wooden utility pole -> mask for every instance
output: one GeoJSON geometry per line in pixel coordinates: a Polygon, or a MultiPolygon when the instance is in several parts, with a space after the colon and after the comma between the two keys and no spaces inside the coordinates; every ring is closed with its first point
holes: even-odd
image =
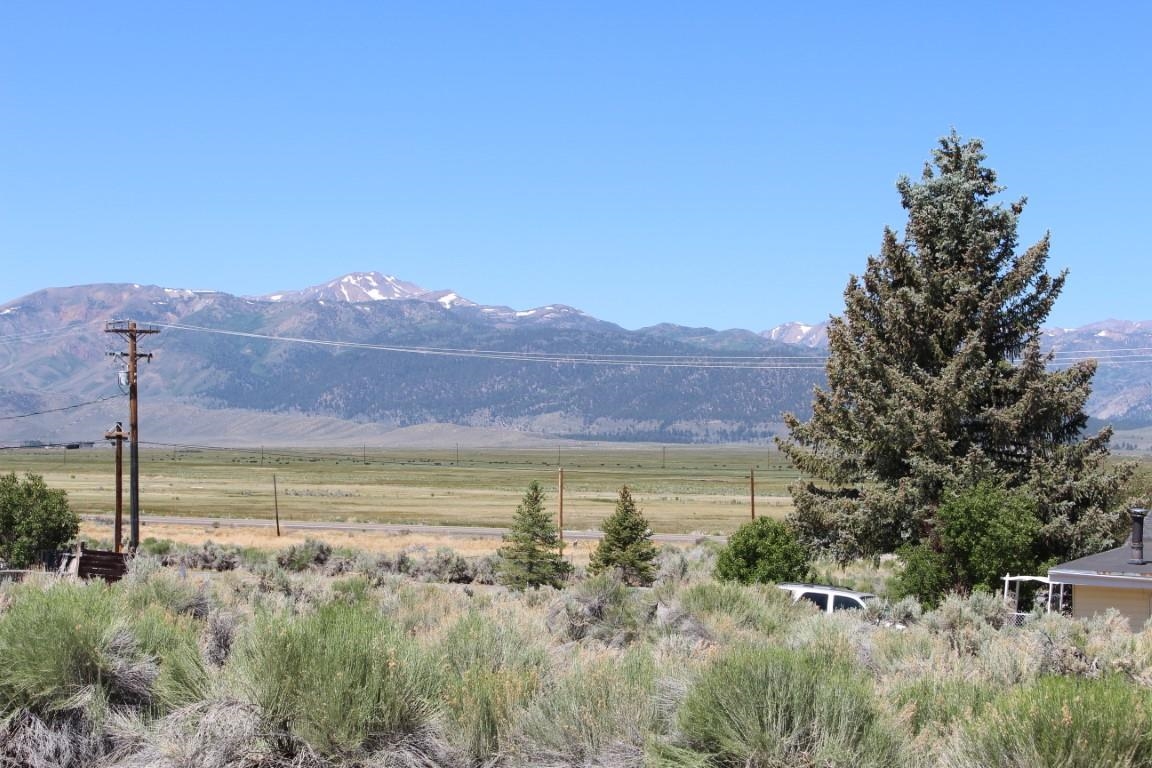
{"type": "Polygon", "coordinates": [[[750,495],[751,517],[752,521],[756,519],[756,511],[755,506],[756,496],[755,479],[754,468],[750,468],[750,495]]]}
{"type": "Polygon", "coordinates": [[[127,352],[109,354],[127,359],[129,396],[130,498],[130,526],[129,551],[134,553],[140,541],[139,478],[139,436],[138,413],[138,368],[137,363],[140,358],[151,360],[152,353],[137,353],[138,336],[160,333],[158,328],[138,328],[135,321],[128,321],[113,321],[106,324],[105,332],[118,334],[127,339],[129,347],[127,352]]]}
{"type": "Polygon", "coordinates": [[[122,470],[123,442],[127,437],[122,428],[122,422],[117,422],[114,429],[105,433],[105,438],[115,442],[115,506],[114,539],[114,552],[121,553],[123,536],[122,531],[123,474],[122,470]]]}
{"type": "Polygon", "coordinates": [[[564,471],[560,466],[558,474],[559,522],[559,531],[560,553],[563,558],[564,544],[564,471]]]}
{"type": "Polygon", "coordinates": [[[274,504],[275,524],[277,537],[281,536],[279,512],[278,507],[278,496],[277,479],[275,474],[273,474],[274,504]]]}

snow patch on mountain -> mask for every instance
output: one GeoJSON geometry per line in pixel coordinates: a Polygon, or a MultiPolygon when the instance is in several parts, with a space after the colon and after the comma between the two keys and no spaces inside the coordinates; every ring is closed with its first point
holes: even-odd
{"type": "Polygon", "coordinates": [[[827,342],[827,323],[809,324],[798,322],[790,322],[775,327],[767,331],[763,331],[760,335],[771,340],[813,348],[825,346],[827,342]]]}

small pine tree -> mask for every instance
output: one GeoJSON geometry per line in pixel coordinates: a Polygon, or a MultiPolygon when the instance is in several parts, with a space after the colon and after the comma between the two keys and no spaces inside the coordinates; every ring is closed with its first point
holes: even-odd
{"type": "Polygon", "coordinates": [[[652,533],[645,518],[637,508],[628,488],[624,486],[620,490],[615,512],[602,524],[603,537],[590,559],[588,572],[593,575],[615,568],[619,568],[622,576],[627,584],[647,586],[651,584],[655,577],[654,560],[657,554],[651,539],[652,533]]]}
{"type": "Polygon", "coordinates": [[[498,550],[499,562],[497,567],[499,582],[515,589],[535,588],[545,585],[560,588],[572,570],[572,566],[564,560],[560,551],[560,541],[558,529],[544,510],[544,494],[538,482],[532,480],[517,510],[515,519],[508,534],[504,538],[505,545],[498,550]]]}

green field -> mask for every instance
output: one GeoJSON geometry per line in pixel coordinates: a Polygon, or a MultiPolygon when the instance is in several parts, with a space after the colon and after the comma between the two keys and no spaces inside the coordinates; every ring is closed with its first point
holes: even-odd
{"type": "MultiPolygon", "coordinates": [[[[234,517],[273,517],[275,477],[281,519],[507,526],[523,491],[531,480],[538,480],[548,490],[548,509],[558,512],[558,468],[564,468],[564,525],[571,529],[596,528],[613,509],[618,488],[627,484],[657,533],[729,533],[751,517],[749,471],[756,473],[756,515],[782,516],[792,509],[787,487],[798,476],[777,451],[762,447],[642,446],[565,446],[554,449],[478,449],[437,451],[321,450],[142,449],[140,467],[141,509],[143,514],[234,517]]],[[[37,449],[6,451],[0,456],[0,472],[43,474],[49,485],[67,490],[72,506],[82,514],[109,513],[114,509],[114,452],[104,446],[77,450],[37,449]]],[[[125,499],[127,495],[127,452],[125,448],[125,499]]]]}

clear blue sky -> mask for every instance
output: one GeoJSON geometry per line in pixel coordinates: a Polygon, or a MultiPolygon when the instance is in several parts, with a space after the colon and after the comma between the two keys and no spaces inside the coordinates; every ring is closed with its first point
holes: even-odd
{"type": "Polygon", "coordinates": [[[788,320],[818,321],[841,311],[843,285],[878,248],[883,225],[904,225],[894,184],[900,174],[917,175],[938,138],[954,127],[965,137],[980,136],[1009,196],[1028,195],[1021,236],[1029,243],[1049,228],[1054,238],[1050,268],[1072,270],[1050,324],[1069,326],[1107,318],[1152,319],[1149,195],[1152,10],[1144,3],[996,2],[938,3],[606,2],[24,2],[0,3],[0,304],[44,287],[101,282],[136,282],[252,295],[305,287],[353,271],[382,271],[431,289],[451,288],[476,301],[521,309],[560,301],[630,328],[661,322],[761,330],[788,320]]]}

